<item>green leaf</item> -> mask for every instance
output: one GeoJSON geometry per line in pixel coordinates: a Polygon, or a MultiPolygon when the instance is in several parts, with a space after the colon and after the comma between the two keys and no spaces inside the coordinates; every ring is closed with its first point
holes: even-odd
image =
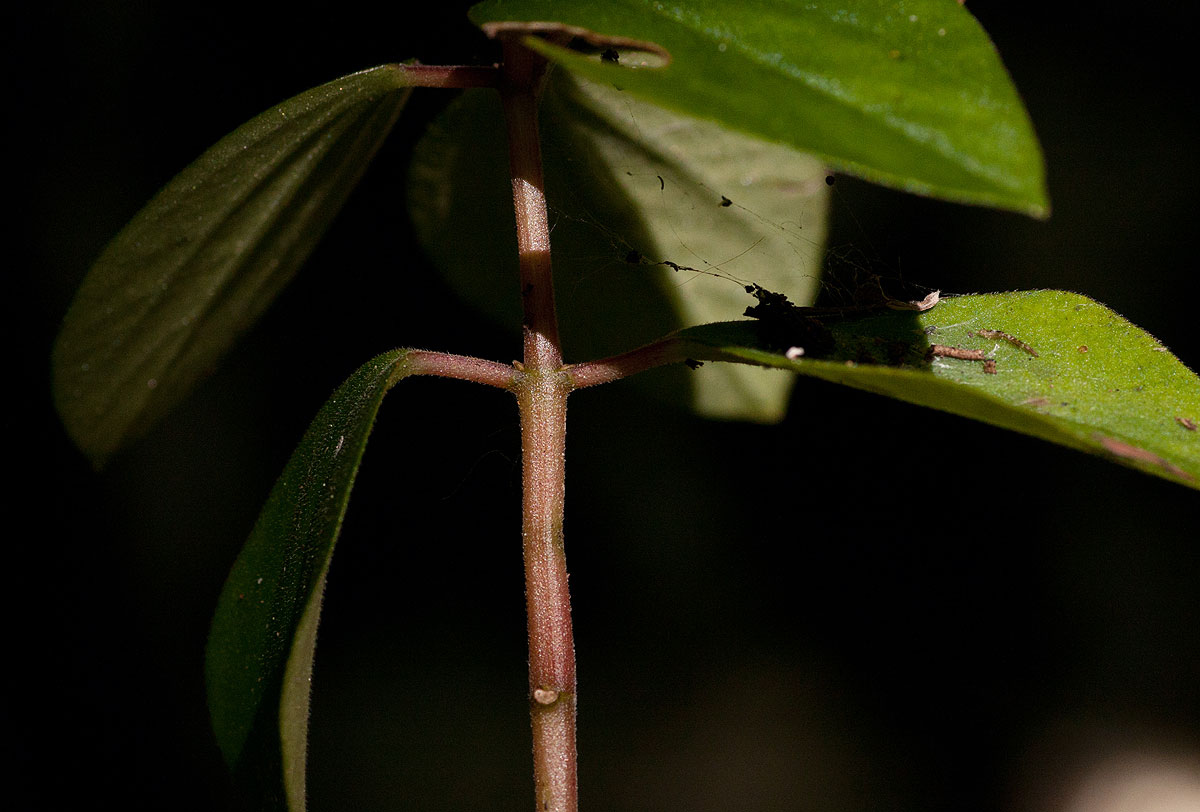
{"type": "Polygon", "coordinates": [[[86,277],[66,317],[52,356],[56,406],[74,440],[97,464],[148,427],[187,394],[241,333],[256,319],[290,279],[334,217],[395,120],[409,93],[401,65],[386,65],[336,80],[301,94],[256,117],[219,142],[173,180],[111,241],[86,277]]]}
{"type": "Polygon", "coordinates": [[[210,713],[217,743],[235,776],[266,810],[303,810],[305,795],[305,764],[310,681],[316,633],[326,575],[353,484],[376,413],[387,390],[408,374],[407,351],[399,350],[377,356],[354,373],[320,410],[278,479],[221,593],[207,647],[206,674],[210,713]]]}
{"type": "MultiPolygon", "coordinates": [[[[596,358],[618,353],[685,325],[735,317],[745,308],[742,280],[753,280],[805,303],[815,295],[823,250],[827,189],[823,166],[802,153],[640,101],[610,86],[577,80],[560,71],[549,82],[542,105],[542,137],[558,304],[566,353],[573,358],[596,358]]],[[[512,206],[502,114],[494,93],[474,91],[452,104],[417,146],[410,175],[410,209],[421,241],[462,297],[518,334],[521,325],[512,206]]],[[[723,365],[677,379],[670,399],[712,416],[772,421],[783,417],[791,381],[723,365]]]]}
{"type": "Polygon", "coordinates": [[[664,67],[628,69],[607,60],[591,58],[532,36],[525,41],[550,59],[589,79],[610,83],[665,107],[710,119],[813,154],[837,169],[897,188],[956,201],[1008,208],[1043,217],[1048,211],[1041,152],[1023,106],[989,38],[967,10],[951,0],[852,0],[834,3],[755,0],[734,3],[711,0],[599,0],[564,3],[547,0],[489,0],[470,9],[471,19],[493,35],[507,24],[552,20],[560,26],[541,26],[537,34],[587,37],[592,48],[633,49],[629,64],[654,48],[621,42],[621,37],[658,46],[670,55],[664,67]]]}
{"type": "Polygon", "coordinates": [[[778,312],[762,320],[707,325],[683,331],[679,336],[696,344],[705,357],[781,368],[975,419],[1098,455],[1200,489],[1200,378],[1150,335],[1102,305],[1077,294],[1052,291],[949,297],[925,312],[886,311],[855,319],[778,312]],[[938,347],[974,350],[995,363],[992,375],[985,361],[954,358],[938,347]]]}

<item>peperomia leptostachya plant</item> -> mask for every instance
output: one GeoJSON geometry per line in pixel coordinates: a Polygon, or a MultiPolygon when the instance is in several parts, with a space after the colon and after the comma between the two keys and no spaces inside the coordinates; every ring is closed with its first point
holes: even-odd
{"type": "Polygon", "coordinates": [[[860,279],[847,299],[815,307],[828,182],[837,171],[920,194],[1043,217],[1048,213],[1041,154],[1023,106],[985,32],[954,0],[837,4],[685,2],[494,0],[473,7],[470,18],[498,43],[499,63],[485,66],[385,65],[335,80],[275,106],[223,139],[162,190],[106,248],[75,297],[54,350],[55,398],[64,422],[81,449],[100,465],[180,401],[293,277],[389,132],[414,87],[463,90],[430,126],[414,151],[408,195],[413,223],[428,252],[462,296],[522,335],[523,360],[509,363],[406,348],[382,353],[355,371],[319,411],[271,493],[219,600],[207,652],[208,695],[215,738],[236,778],[262,809],[303,809],[309,687],[324,582],[359,463],[382,397],[403,378],[430,374],[490,385],[515,395],[522,429],[523,528],[536,809],[576,809],[575,666],[563,539],[566,403],[570,393],[668,365],[690,367],[686,404],[704,415],[771,422],[783,416],[790,378],[763,368],[814,376],[1041,437],[1195,488],[1200,487],[1200,379],[1148,334],[1084,295],[1047,291],[943,297],[933,290],[902,292],[873,278],[860,279]],[[550,267],[573,294],[556,303],[550,267]]]}

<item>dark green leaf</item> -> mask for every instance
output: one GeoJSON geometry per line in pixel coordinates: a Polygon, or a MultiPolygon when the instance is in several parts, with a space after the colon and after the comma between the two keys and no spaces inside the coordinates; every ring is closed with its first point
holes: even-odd
{"type": "Polygon", "coordinates": [[[472,8],[471,19],[493,33],[497,24],[551,20],[573,29],[540,32],[573,35],[594,31],[590,46],[631,51],[626,64],[637,64],[638,49],[612,38],[627,38],[660,46],[671,56],[666,67],[629,69],[530,37],[528,44],[581,76],[610,83],[665,107],[710,119],[813,154],[835,168],[908,191],[1043,215],[1048,211],[1041,152],[1023,106],[987,35],[966,9],[949,0],[819,2],[683,0],[585,0],[565,4],[551,0],[489,0],[472,8]]]}
{"type": "MultiPolygon", "coordinates": [[[[852,319],[779,315],[766,320],[707,325],[683,331],[683,337],[706,347],[705,356],[781,368],[957,414],[1110,458],[1185,485],[1200,488],[1200,379],[1154,338],[1105,307],[1079,294],[1051,291],[950,297],[925,312],[884,311],[872,316],[852,319]],[[956,358],[946,348],[979,352],[980,360],[956,358]]],[[[913,444],[937,441],[913,437],[913,444]]]]}
{"type": "Polygon", "coordinates": [[[256,117],[218,143],[172,181],[111,241],[86,277],[66,317],[54,351],[54,389],[57,408],[77,444],[98,463],[176,404],[215,363],[236,337],[259,316],[302,263],[340,207],[395,120],[409,92],[401,66],[389,65],[354,74],[305,92],[256,117]]]}
{"type": "MultiPolygon", "coordinates": [[[[745,307],[743,286],[736,280],[752,280],[807,303],[815,294],[823,251],[827,190],[824,167],[802,153],[640,101],[606,85],[577,80],[559,70],[546,88],[541,119],[558,304],[566,353],[573,358],[595,358],[621,352],[683,326],[739,316],[745,307]]],[[[416,149],[410,180],[410,208],[420,238],[461,296],[517,333],[521,325],[512,206],[500,105],[492,92],[465,93],[430,129],[416,149]]],[[[691,406],[704,415],[769,421],[781,418],[785,410],[791,380],[727,365],[715,365],[682,380],[691,386],[691,406]]],[[[688,392],[673,392],[673,402],[688,403],[688,392]]]]}
{"type": "Polygon", "coordinates": [[[259,801],[258,809],[302,811],[305,797],[305,763],[310,681],[316,633],[327,571],[357,470],[378,408],[387,390],[408,374],[405,351],[392,351],[366,363],[339,388],[319,412],[284,469],[226,583],[216,610],[207,650],[206,673],[211,718],[219,747],[239,782],[259,801]]]}

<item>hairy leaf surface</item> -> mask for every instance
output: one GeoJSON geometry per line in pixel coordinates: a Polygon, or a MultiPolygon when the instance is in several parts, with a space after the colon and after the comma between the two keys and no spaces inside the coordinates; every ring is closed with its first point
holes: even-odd
{"type": "MultiPolygon", "coordinates": [[[[743,280],[756,281],[803,303],[815,296],[822,257],[827,196],[826,171],[817,161],[794,150],[646,103],[607,85],[578,80],[559,71],[550,81],[542,105],[542,136],[558,304],[565,352],[573,359],[595,358],[618,353],[682,326],[738,316],[745,307],[743,280]]],[[[502,114],[494,93],[476,91],[463,96],[437,121],[417,147],[410,176],[410,208],[420,239],[462,297],[515,332],[520,330],[521,312],[517,287],[516,248],[502,114]]],[[[709,416],[772,421],[783,416],[791,381],[721,364],[699,377],[677,376],[668,396],[709,416]]]]}
{"type": "Polygon", "coordinates": [[[76,443],[98,464],[177,403],[261,313],[295,273],[335,215],[394,122],[409,93],[401,65],[386,65],[342,78],[299,95],[261,114],[222,140],[176,177],[111,241],[87,275],[65,319],[52,357],[56,406],[76,443]]]}
{"type": "Polygon", "coordinates": [[[310,682],[317,628],[326,575],[354,481],[376,413],[388,389],[407,374],[406,351],[395,351],[376,357],[356,371],[323,406],[293,454],[272,491],[220,597],[207,648],[206,674],[210,713],[218,744],[234,775],[259,802],[258,809],[302,811],[305,799],[305,764],[310,682]]]}
{"type": "Polygon", "coordinates": [[[989,38],[967,10],[951,0],[817,2],[684,0],[582,0],[563,4],[552,0],[489,0],[471,8],[472,20],[494,35],[520,23],[543,22],[526,41],[550,59],[594,81],[610,83],[670,109],[705,118],[811,153],[835,168],[886,185],[956,201],[1002,207],[1044,217],[1048,209],[1041,152],[1023,106],[989,38]],[[557,43],[572,41],[607,58],[592,58],[557,43]]]}
{"type": "Polygon", "coordinates": [[[680,337],[706,347],[704,357],[777,367],[957,414],[1099,455],[1191,487],[1200,488],[1200,378],[1153,337],[1105,307],[1081,295],[1056,290],[952,297],[923,312],[885,311],[865,317],[806,316],[801,311],[764,320],[707,325],[683,331],[680,337]]]}

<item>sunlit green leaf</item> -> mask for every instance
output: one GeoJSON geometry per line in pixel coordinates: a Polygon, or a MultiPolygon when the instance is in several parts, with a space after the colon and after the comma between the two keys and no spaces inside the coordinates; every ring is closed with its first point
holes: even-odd
{"type": "Polygon", "coordinates": [[[377,410],[388,389],[407,374],[405,351],[394,351],[372,359],[352,375],[321,409],[283,471],[227,581],[219,601],[207,648],[206,673],[211,718],[219,747],[237,779],[259,800],[258,810],[303,810],[310,678],[325,578],[357,471],[377,410]]]}
{"type": "Polygon", "coordinates": [[[394,122],[408,94],[401,66],[389,65],[354,74],[303,93],[261,114],[219,142],[167,185],[108,245],[82,284],[67,315],[53,353],[56,407],[77,444],[98,463],[139,433],[180,400],[287,283],[323,233],[394,122]]]}
{"type": "MultiPolygon", "coordinates": [[[[591,359],[620,352],[685,325],[736,317],[746,308],[741,280],[755,281],[806,303],[815,295],[825,236],[826,173],[816,161],[793,150],[649,104],[607,86],[574,79],[560,72],[550,83],[543,102],[542,129],[557,295],[566,354],[572,359],[591,359]]],[[[410,207],[421,240],[463,298],[517,332],[521,324],[512,205],[501,110],[493,93],[468,93],[446,111],[417,147],[411,174],[410,207]]],[[[691,403],[698,412],[711,416],[774,420],[783,416],[791,381],[723,365],[704,376],[677,378],[673,401],[691,403]]]]}
{"type": "Polygon", "coordinates": [[[1039,291],[949,298],[924,312],[885,311],[863,318],[797,317],[707,325],[683,331],[682,337],[705,348],[703,356],[785,369],[968,417],[1099,455],[1189,486],[1200,488],[1200,378],[1153,337],[1100,304],[1074,293],[1039,291]],[[952,357],[961,350],[978,352],[978,360],[952,357]]]}
{"type": "Polygon", "coordinates": [[[844,2],[666,0],[488,0],[472,8],[471,19],[493,33],[497,25],[534,21],[559,23],[526,41],[546,56],[582,76],[612,84],[668,108],[706,118],[806,151],[840,170],[898,188],[957,201],[1009,208],[1041,216],[1048,211],[1041,154],[1026,112],[989,38],[967,10],[951,0],[851,0],[844,2]],[[539,37],[580,35],[592,31],[590,50],[607,47],[608,60],[588,57],[539,37]],[[627,38],[660,46],[671,58],[666,66],[629,69],[610,60],[627,51],[627,66],[649,53],[649,64],[663,61],[655,52],[613,38],[627,38]]]}

